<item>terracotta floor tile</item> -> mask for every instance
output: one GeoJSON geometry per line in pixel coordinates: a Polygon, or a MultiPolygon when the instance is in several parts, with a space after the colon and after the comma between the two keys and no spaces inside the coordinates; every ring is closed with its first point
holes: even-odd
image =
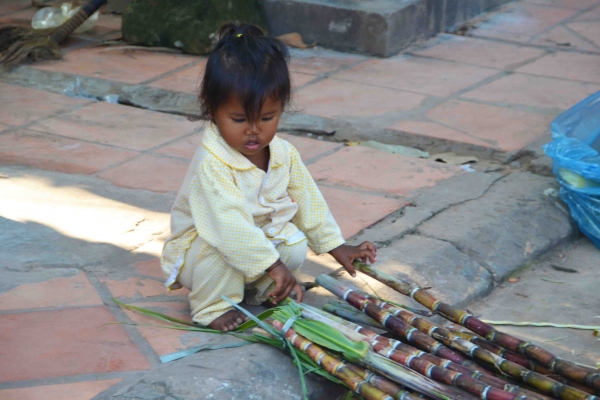
{"type": "Polygon", "coordinates": [[[367,86],[363,84],[328,78],[322,81],[317,85],[311,85],[302,89],[297,92],[297,110],[302,113],[330,118],[342,116],[360,116],[364,117],[381,115],[386,112],[412,109],[418,107],[427,97],[423,95],[380,87],[367,86]]]}
{"type": "Polygon", "coordinates": [[[389,129],[416,136],[420,136],[440,140],[446,142],[459,143],[473,145],[487,148],[494,147],[495,143],[494,141],[487,141],[482,139],[439,124],[434,122],[418,121],[405,120],[393,125],[388,128],[389,129]]]}
{"type": "Polygon", "coordinates": [[[526,35],[535,35],[540,33],[576,14],[579,10],[545,6],[536,4],[514,3],[506,6],[499,11],[490,15],[483,21],[477,24],[478,28],[474,30],[476,35],[479,29],[488,29],[526,35]]]}
{"type": "MultiPolygon", "coordinates": [[[[334,75],[335,78],[343,79],[366,84],[411,91],[436,96],[448,96],[497,73],[496,70],[447,61],[416,57],[404,56],[399,56],[387,59],[373,59],[334,75]]],[[[378,99],[377,95],[371,96],[376,103],[385,103],[378,99]]],[[[322,88],[325,82],[320,82],[317,88],[322,88]]]]}
{"type": "Polygon", "coordinates": [[[199,92],[199,86],[203,76],[206,63],[206,58],[198,64],[186,68],[180,71],[150,83],[149,86],[172,91],[197,95],[199,92]]]}
{"type": "Polygon", "coordinates": [[[4,400],[90,400],[107,389],[121,381],[121,379],[113,379],[111,380],[98,380],[83,382],[72,383],[30,387],[25,388],[0,390],[0,398],[4,400]]]}
{"type": "Polygon", "coordinates": [[[26,8],[31,7],[31,0],[4,0],[0,5],[0,16],[8,14],[17,12],[26,8]]]}
{"type": "Polygon", "coordinates": [[[150,364],[129,338],[122,326],[115,324],[106,325],[117,321],[106,307],[88,308],[0,315],[0,336],[3,342],[11,345],[0,347],[0,382],[7,382],[96,373],[150,369],[150,364]]]}
{"type": "Polygon", "coordinates": [[[46,132],[69,137],[136,150],[146,150],[185,135],[191,132],[198,127],[184,117],[149,111],[121,105],[102,102],[98,102],[69,113],[52,118],[33,124],[30,129],[46,132]]]}
{"type": "Polygon", "coordinates": [[[600,24],[596,21],[590,21],[588,22],[576,22],[568,24],[567,26],[589,41],[595,44],[595,48],[593,51],[600,52],[600,24]]]}
{"type": "MultiPolygon", "coordinates": [[[[191,136],[186,137],[164,146],[154,150],[154,153],[164,154],[167,155],[189,159],[192,159],[196,151],[201,144],[203,136],[203,131],[195,133],[191,136]]],[[[198,121],[197,124],[202,124],[202,121],[198,121]]]]}
{"type": "Polygon", "coordinates": [[[365,57],[350,55],[342,55],[334,54],[336,55],[316,56],[311,55],[307,56],[298,56],[292,55],[291,60],[289,65],[290,71],[316,75],[320,75],[334,71],[340,68],[355,64],[360,61],[365,59],[365,57]]]}
{"type": "MultiPolygon", "coordinates": [[[[529,42],[559,49],[576,49],[590,51],[600,52],[600,48],[596,47],[594,44],[579,36],[563,26],[560,25],[534,38],[529,42]]],[[[582,24],[597,24],[594,22],[586,22],[582,24]]]]}
{"type": "Polygon", "coordinates": [[[336,221],[339,225],[342,231],[344,238],[348,238],[354,235],[402,207],[407,205],[408,203],[393,199],[388,198],[327,187],[321,185],[320,189],[336,221]]]}
{"type": "Polygon", "coordinates": [[[103,274],[97,274],[100,282],[106,285],[115,298],[140,299],[149,297],[166,295],[173,296],[185,296],[190,292],[186,289],[182,289],[175,291],[167,291],[164,286],[164,278],[160,281],[153,279],[137,277],[131,277],[119,280],[111,278],[103,274]]]}
{"type": "Polygon", "coordinates": [[[341,146],[340,143],[329,142],[321,140],[286,134],[278,134],[281,138],[286,140],[292,144],[299,152],[303,161],[307,161],[313,158],[332,150],[341,146]]]}
{"type": "MultiPolygon", "coordinates": [[[[208,340],[213,340],[218,338],[218,336],[204,333],[145,326],[138,326],[137,328],[141,334],[159,356],[165,355],[204,343],[208,340]]],[[[191,321],[190,308],[188,301],[182,302],[173,302],[133,303],[132,305],[148,309],[168,315],[172,317],[187,321],[191,321]]],[[[166,325],[165,323],[156,319],[128,310],[124,310],[125,312],[134,323],[160,325],[166,325]]]]}
{"type": "Polygon", "coordinates": [[[136,263],[132,266],[139,274],[155,277],[160,279],[164,279],[164,275],[161,268],[160,263],[160,258],[153,258],[153,259],[146,261],[136,263]]]}
{"type": "Polygon", "coordinates": [[[7,125],[17,126],[34,121],[38,119],[50,116],[60,112],[68,111],[86,104],[90,104],[90,100],[72,98],[44,91],[36,90],[19,86],[0,83],[0,122],[7,125]]]}
{"type": "Polygon", "coordinates": [[[579,9],[580,10],[586,9],[600,3],[598,0],[523,0],[523,3],[527,3],[543,5],[559,7],[579,9]]]}
{"type": "Polygon", "coordinates": [[[90,282],[84,273],[80,273],[75,276],[56,278],[43,282],[23,284],[0,294],[0,310],[4,311],[11,310],[30,309],[52,307],[83,306],[102,305],[103,303],[90,282]]]}
{"type": "Polygon", "coordinates": [[[552,115],[540,114],[505,108],[468,102],[451,100],[431,110],[427,115],[431,119],[451,128],[464,132],[470,135],[495,144],[494,148],[508,152],[520,149],[545,135],[549,130],[549,126],[554,116],[552,115]]]}
{"type": "Polygon", "coordinates": [[[78,174],[92,174],[137,155],[138,153],[130,151],[68,139],[49,134],[27,130],[21,130],[0,136],[0,163],[26,165],[47,170],[78,174]]]}
{"type": "Polygon", "coordinates": [[[494,102],[536,107],[557,108],[563,110],[568,108],[592,94],[600,90],[600,85],[542,77],[526,75],[517,73],[505,77],[486,85],[473,90],[462,95],[463,98],[479,100],[489,102],[494,102]]]}
{"type": "Polygon", "coordinates": [[[534,37],[534,35],[520,33],[510,32],[494,29],[493,30],[493,26],[489,28],[487,27],[481,27],[477,26],[477,27],[469,31],[469,36],[473,37],[482,38],[486,38],[497,39],[505,41],[509,41],[523,43],[529,43],[534,37]]]}
{"type": "Polygon", "coordinates": [[[312,81],[317,78],[317,77],[318,76],[309,74],[297,72],[292,71],[291,74],[292,85],[296,88],[306,84],[312,81]]]}
{"type": "Polygon", "coordinates": [[[189,165],[189,162],[163,157],[151,155],[145,155],[100,174],[100,178],[107,180],[118,186],[134,189],[142,189],[155,192],[167,192],[172,191],[176,192],[180,189],[189,165]]]}
{"type": "Polygon", "coordinates": [[[331,184],[357,188],[384,193],[391,193],[408,196],[415,194],[418,189],[433,186],[437,181],[449,178],[460,172],[460,168],[400,155],[381,152],[373,149],[357,146],[347,147],[308,166],[309,170],[316,181],[331,184]]]}
{"type": "Polygon", "coordinates": [[[541,56],[546,53],[542,50],[510,44],[505,44],[484,40],[454,35],[442,35],[436,39],[425,49],[416,52],[416,54],[448,60],[473,64],[489,67],[503,69],[507,68],[541,56]]]}
{"type": "Polygon", "coordinates": [[[36,63],[34,68],[50,71],[81,75],[133,84],[138,84],[194,61],[195,57],[190,56],[135,50],[124,51],[101,47],[75,49],[64,55],[63,59],[36,63]]]}
{"type": "Polygon", "coordinates": [[[600,55],[581,54],[569,52],[558,52],[544,57],[532,63],[517,69],[517,71],[531,74],[583,81],[589,82],[600,83],[600,55]]]}
{"type": "MultiPolygon", "coordinates": [[[[167,90],[190,94],[198,95],[206,63],[206,58],[200,64],[191,66],[173,74],[149,83],[149,86],[167,90]]],[[[297,87],[309,82],[316,78],[316,76],[308,74],[291,71],[292,82],[297,87]]]]}

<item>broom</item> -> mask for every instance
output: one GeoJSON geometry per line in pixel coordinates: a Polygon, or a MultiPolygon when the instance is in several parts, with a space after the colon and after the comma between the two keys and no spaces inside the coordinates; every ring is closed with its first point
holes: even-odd
{"type": "Polygon", "coordinates": [[[9,70],[17,66],[26,61],[30,61],[58,59],[62,57],[61,51],[59,45],[76,29],[98,10],[105,0],[89,0],[68,20],[58,28],[39,31],[17,26],[8,26],[0,27],[0,69],[9,70]]]}

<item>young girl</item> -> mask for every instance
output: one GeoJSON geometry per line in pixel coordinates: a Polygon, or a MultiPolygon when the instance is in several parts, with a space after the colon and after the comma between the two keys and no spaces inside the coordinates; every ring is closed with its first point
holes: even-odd
{"type": "Polygon", "coordinates": [[[199,97],[204,117],[212,122],[205,131],[202,144],[196,152],[172,210],[171,221],[172,235],[166,242],[161,259],[162,268],[168,278],[165,286],[169,289],[185,287],[190,290],[189,299],[194,322],[224,331],[233,330],[246,320],[245,316],[221,299],[222,294],[235,301],[256,305],[268,302],[276,304],[295,291],[298,302],[302,301],[303,293],[294,276],[306,258],[307,246],[317,253],[329,253],[354,277],[353,260],[360,259],[375,262],[376,247],[367,241],[356,247],[347,245],[320,192],[293,145],[276,136],[279,119],[291,98],[291,85],[287,62],[289,57],[285,45],[276,39],[265,37],[260,28],[252,25],[226,24],[219,31],[219,40],[208,59],[199,97]]]}

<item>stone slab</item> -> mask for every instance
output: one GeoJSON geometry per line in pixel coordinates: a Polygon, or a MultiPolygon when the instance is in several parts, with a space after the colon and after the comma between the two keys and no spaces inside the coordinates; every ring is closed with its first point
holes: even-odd
{"type": "Polygon", "coordinates": [[[0,220],[0,251],[3,255],[0,285],[0,293],[24,283],[40,282],[55,278],[74,276],[81,268],[90,268],[97,271],[109,269],[117,272],[140,256],[146,254],[145,259],[159,255],[169,227],[169,211],[175,196],[118,188],[96,177],[56,173],[21,167],[0,166],[0,172],[7,177],[0,180],[0,206],[2,213],[0,220]]]}
{"type": "Polygon", "coordinates": [[[510,0],[389,0],[373,0],[369,1],[351,0],[340,1],[322,0],[261,0],[270,34],[275,36],[291,32],[299,32],[307,43],[315,42],[322,46],[347,51],[386,57],[396,54],[413,42],[431,37],[438,33],[455,27],[482,12],[506,3],[510,0]]]}
{"type": "Polygon", "coordinates": [[[381,247],[386,247],[396,240],[412,232],[422,223],[451,206],[477,199],[485,194],[486,192],[502,175],[497,173],[477,173],[459,174],[449,179],[440,181],[432,188],[427,189],[413,199],[410,205],[402,209],[400,213],[395,213],[364,230],[354,238],[353,243],[360,243],[366,240],[370,241],[381,247]]]}
{"type": "MultiPolygon", "coordinates": [[[[549,322],[565,324],[598,325],[597,317],[600,306],[600,297],[596,295],[600,281],[598,270],[600,263],[600,252],[585,238],[563,248],[558,249],[530,267],[516,272],[511,275],[517,282],[503,284],[488,297],[469,305],[469,309],[484,319],[495,320],[549,322]],[[565,268],[577,272],[564,272],[565,268]],[[559,271],[556,267],[564,269],[559,271]]],[[[600,361],[597,339],[589,331],[581,330],[540,327],[497,326],[500,330],[542,347],[556,355],[568,360],[594,366],[600,361]]]]}
{"type": "Polygon", "coordinates": [[[569,214],[560,201],[545,190],[552,189],[555,196],[557,185],[554,179],[528,173],[516,172],[497,182],[480,199],[451,207],[422,224],[417,231],[421,235],[450,242],[461,251],[477,261],[491,272],[496,282],[505,278],[513,271],[571,237],[574,232],[569,214]]]}
{"type": "MultiPolygon", "coordinates": [[[[484,267],[449,243],[444,241],[413,235],[409,235],[390,246],[379,250],[377,258],[378,260],[374,267],[400,279],[408,279],[417,283],[422,287],[431,287],[431,293],[440,299],[450,304],[459,305],[487,295],[492,289],[492,276],[484,267]]],[[[409,299],[403,298],[404,302],[409,299]]]]}
{"type": "MultiPolygon", "coordinates": [[[[171,363],[161,365],[150,373],[146,374],[140,379],[139,377],[127,379],[94,398],[95,400],[164,399],[210,399],[215,400],[248,399],[281,400],[279,399],[299,400],[303,398],[297,369],[293,364],[291,358],[278,349],[261,344],[254,344],[237,348],[202,352],[171,363]]],[[[308,374],[306,380],[310,399],[335,400],[347,393],[348,389],[308,374]]]]}

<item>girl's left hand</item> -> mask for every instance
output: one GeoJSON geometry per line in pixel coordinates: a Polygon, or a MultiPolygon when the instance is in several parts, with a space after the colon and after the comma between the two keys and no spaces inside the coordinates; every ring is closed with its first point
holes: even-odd
{"type": "Polygon", "coordinates": [[[329,252],[336,260],[339,263],[345,268],[352,277],[356,277],[356,271],[352,263],[355,259],[361,259],[364,263],[368,259],[370,263],[376,262],[376,258],[377,248],[370,242],[366,241],[358,246],[345,245],[345,244],[338,247],[329,252]]]}

